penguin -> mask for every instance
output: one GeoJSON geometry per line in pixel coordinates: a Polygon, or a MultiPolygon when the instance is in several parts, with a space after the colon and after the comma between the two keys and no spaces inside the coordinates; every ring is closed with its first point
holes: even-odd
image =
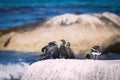
{"type": "Polygon", "coordinates": [[[55,41],[53,41],[52,44],[50,53],[53,59],[59,58],[60,52],[59,54],[59,49],[55,41]]]}
{"type": "Polygon", "coordinates": [[[48,45],[44,46],[41,50],[42,53],[46,53],[48,50],[51,45],[52,47],[52,42],[49,42],[48,45]]]}
{"type": "Polygon", "coordinates": [[[52,45],[52,42],[49,42],[48,45],[44,46],[41,50],[42,54],[43,53],[41,56],[42,57],[41,60],[46,59],[50,59],[51,57],[50,53],[52,45]]]}
{"type": "Polygon", "coordinates": [[[102,52],[102,48],[101,47],[96,45],[97,46],[93,46],[91,49],[91,50],[94,60],[97,60],[100,54],[101,56],[102,52]]]}
{"type": "Polygon", "coordinates": [[[66,41],[63,39],[59,40],[63,43],[60,45],[60,58],[63,58],[67,59],[68,57],[66,47],[66,41]]]}
{"type": "Polygon", "coordinates": [[[67,42],[66,46],[67,54],[69,59],[74,59],[75,58],[74,53],[74,52],[70,46],[71,45],[70,42],[67,42]]]}
{"type": "Polygon", "coordinates": [[[86,54],[85,58],[87,59],[91,59],[91,55],[90,54],[86,54]]]}
{"type": "Polygon", "coordinates": [[[55,41],[51,42],[49,42],[48,45],[44,46],[41,50],[42,53],[43,51],[44,57],[41,58],[44,59],[54,59],[59,58],[59,50],[57,45],[55,41]]]}
{"type": "Polygon", "coordinates": [[[47,47],[48,46],[44,46],[41,50],[42,53],[44,53],[48,50],[47,47]]]}

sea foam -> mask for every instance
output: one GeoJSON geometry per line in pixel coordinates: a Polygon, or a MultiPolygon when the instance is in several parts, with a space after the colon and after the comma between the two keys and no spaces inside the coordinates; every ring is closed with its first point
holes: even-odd
{"type": "Polygon", "coordinates": [[[30,65],[27,63],[22,62],[22,63],[13,64],[9,64],[5,65],[0,64],[0,80],[8,80],[12,78],[13,77],[15,79],[20,79],[20,78],[28,67],[30,65]]]}

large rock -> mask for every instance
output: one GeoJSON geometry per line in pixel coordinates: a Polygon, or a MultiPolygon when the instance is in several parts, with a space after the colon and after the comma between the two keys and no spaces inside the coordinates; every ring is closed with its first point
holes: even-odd
{"type": "Polygon", "coordinates": [[[120,17],[114,14],[106,12],[107,13],[99,14],[83,14],[79,15],[71,14],[65,14],[58,16],[52,18],[45,21],[34,24],[27,25],[22,27],[10,29],[11,30],[1,30],[0,33],[0,50],[15,50],[20,51],[39,52],[41,48],[51,41],[57,41],[58,46],[60,43],[59,39],[64,39],[67,41],[71,42],[71,45],[75,52],[86,53],[90,53],[90,48],[95,45],[101,45],[105,53],[106,52],[115,51],[120,52],[120,48],[119,50],[120,44],[120,17]]]}
{"type": "Polygon", "coordinates": [[[32,64],[24,74],[25,75],[23,75],[21,80],[119,80],[120,78],[119,73],[120,75],[120,60],[117,61],[117,60],[104,61],[103,59],[102,61],[96,60],[97,61],[91,60],[71,60],[57,59],[59,60],[55,59],[57,60],[50,60],[40,61],[33,64],[32,64]]]}

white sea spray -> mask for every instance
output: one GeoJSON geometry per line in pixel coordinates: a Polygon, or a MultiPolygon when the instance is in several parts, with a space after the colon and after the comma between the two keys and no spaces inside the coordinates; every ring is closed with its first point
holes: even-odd
{"type": "Polygon", "coordinates": [[[1,80],[8,79],[6,80],[11,79],[11,77],[18,79],[20,78],[27,69],[29,65],[30,64],[26,63],[22,62],[23,63],[12,64],[8,64],[6,65],[0,64],[0,80],[1,80]]]}

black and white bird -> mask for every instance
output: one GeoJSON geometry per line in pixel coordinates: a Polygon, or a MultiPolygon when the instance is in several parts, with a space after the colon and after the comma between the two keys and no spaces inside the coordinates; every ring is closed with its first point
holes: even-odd
{"type": "Polygon", "coordinates": [[[68,58],[66,46],[66,41],[62,39],[60,41],[62,42],[60,46],[60,58],[64,58],[67,59],[68,58]]]}
{"type": "Polygon", "coordinates": [[[75,58],[73,48],[72,50],[70,42],[67,42],[66,46],[68,58],[70,59],[74,59],[75,58]]]}
{"type": "Polygon", "coordinates": [[[91,49],[91,50],[94,60],[98,59],[99,55],[103,54],[102,53],[102,48],[99,46],[93,46],[91,49]]]}
{"type": "Polygon", "coordinates": [[[55,41],[53,41],[52,44],[50,52],[51,57],[54,59],[59,58],[60,52],[59,54],[59,49],[55,41]]]}
{"type": "Polygon", "coordinates": [[[43,54],[41,56],[41,60],[46,59],[47,59],[51,58],[50,51],[51,51],[52,43],[53,42],[49,42],[48,45],[44,46],[41,50],[41,51],[43,54]]]}
{"type": "Polygon", "coordinates": [[[59,55],[59,49],[55,41],[52,42],[49,42],[48,45],[44,46],[41,50],[41,51],[43,54],[41,59],[54,59],[59,58],[60,53],[59,55]]]}
{"type": "Polygon", "coordinates": [[[91,55],[90,54],[86,54],[85,58],[87,59],[91,59],[91,55]]]}

